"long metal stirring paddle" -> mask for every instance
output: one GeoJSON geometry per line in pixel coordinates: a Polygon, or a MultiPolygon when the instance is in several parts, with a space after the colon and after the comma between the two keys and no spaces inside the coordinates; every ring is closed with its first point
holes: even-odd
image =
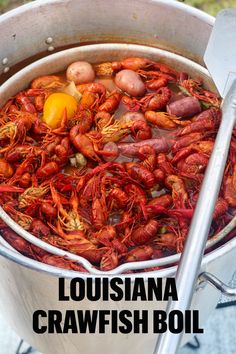
{"type": "MultiPolygon", "coordinates": [[[[213,150],[205,175],[196,207],[188,235],[176,274],[176,283],[178,295],[178,301],[169,301],[167,307],[167,314],[174,310],[179,310],[183,312],[190,307],[192,298],[204,251],[212,219],[213,212],[220,188],[228,153],[233,128],[236,121],[236,8],[221,11],[217,16],[204,58],[206,64],[220,93],[224,99],[222,109],[222,119],[213,150]]],[[[154,354],[176,354],[183,334],[174,334],[169,331],[159,336],[155,347],[154,354]]]]}

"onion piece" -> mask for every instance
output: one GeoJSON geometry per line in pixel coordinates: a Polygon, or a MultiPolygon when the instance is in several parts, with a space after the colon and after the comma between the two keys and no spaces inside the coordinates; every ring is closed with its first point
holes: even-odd
{"type": "Polygon", "coordinates": [[[82,94],[78,91],[74,82],[72,81],[61,91],[68,94],[74,97],[78,103],[79,103],[82,97],[82,94]]]}

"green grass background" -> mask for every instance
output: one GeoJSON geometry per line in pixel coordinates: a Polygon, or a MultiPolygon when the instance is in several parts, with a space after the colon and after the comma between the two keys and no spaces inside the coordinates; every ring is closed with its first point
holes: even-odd
{"type": "MultiPolygon", "coordinates": [[[[214,16],[222,9],[228,7],[236,7],[236,0],[178,0],[180,1],[200,9],[214,16]]],[[[0,11],[1,13],[8,10],[12,8],[23,4],[30,1],[31,0],[0,0],[0,11]]]]}
{"type": "Polygon", "coordinates": [[[214,16],[216,16],[216,15],[221,9],[229,7],[236,7],[236,0],[184,0],[180,2],[184,2],[186,4],[193,6],[206,12],[214,16]]]}

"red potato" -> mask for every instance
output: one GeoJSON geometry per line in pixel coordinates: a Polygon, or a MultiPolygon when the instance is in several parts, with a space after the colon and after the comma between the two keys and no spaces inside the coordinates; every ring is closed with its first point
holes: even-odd
{"type": "Polygon", "coordinates": [[[145,86],[139,75],[135,72],[131,70],[122,70],[116,74],[115,79],[115,83],[118,88],[127,93],[131,96],[137,97],[138,96],[143,96],[146,90],[145,86]]]}
{"type": "Polygon", "coordinates": [[[69,65],[66,72],[66,76],[69,81],[73,81],[76,83],[74,84],[79,84],[88,83],[94,81],[95,77],[95,73],[93,68],[91,64],[87,62],[83,61],[78,61],[69,65]]]}

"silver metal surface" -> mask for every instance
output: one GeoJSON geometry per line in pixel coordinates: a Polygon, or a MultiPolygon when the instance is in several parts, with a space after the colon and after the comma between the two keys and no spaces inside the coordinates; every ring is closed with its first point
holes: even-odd
{"type": "MultiPolygon", "coordinates": [[[[156,335],[151,332],[147,335],[114,335],[110,334],[102,335],[97,333],[92,335],[87,334],[47,335],[36,335],[32,329],[32,312],[38,309],[57,309],[63,312],[68,309],[77,311],[78,307],[83,310],[94,309],[98,310],[127,309],[133,310],[134,303],[121,301],[116,309],[114,302],[99,301],[93,304],[87,301],[75,302],[58,302],[58,277],[66,277],[66,291],[68,291],[70,279],[77,276],[86,279],[88,276],[94,278],[98,276],[61,269],[38,262],[23,256],[0,245],[0,253],[5,257],[0,257],[1,276],[0,299],[0,311],[5,318],[19,335],[44,354],[60,354],[64,353],[77,354],[94,354],[95,351],[99,353],[105,350],[111,354],[130,353],[134,354],[152,353],[155,345],[156,335]]],[[[236,256],[236,238],[205,256],[202,265],[202,271],[206,271],[214,274],[228,283],[233,273],[232,266],[236,256]]],[[[207,283],[203,288],[195,292],[191,308],[200,311],[200,325],[202,326],[219,300],[219,292],[207,283]]],[[[121,278],[128,277],[132,279],[142,276],[145,280],[149,277],[159,277],[164,278],[174,276],[177,267],[174,267],[147,273],[140,273],[118,276],[121,278]]],[[[135,309],[142,310],[148,309],[150,316],[153,310],[165,310],[166,302],[135,302],[135,309]]],[[[183,340],[182,344],[186,343],[191,337],[186,335],[183,340]]]]}
{"type": "Polygon", "coordinates": [[[4,65],[8,64],[8,58],[6,57],[2,59],[2,65],[4,65]]]}
{"type": "MultiPolygon", "coordinates": [[[[203,255],[211,223],[216,200],[217,199],[223,175],[232,133],[236,118],[236,79],[228,93],[223,103],[222,112],[222,119],[214,146],[204,178],[196,207],[187,238],[177,271],[176,278],[176,283],[178,295],[178,301],[168,302],[167,311],[179,310],[183,312],[189,308],[199,270],[203,255]]],[[[154,354],[171,353],[176,353],[181,340],[181,334],[177,335],[168,331],[159,338],[154,354]]]]}
{"type": "MultiPolygon", "coordinates": [[[[215,19],[201,11],[177,1],[169,0],[117,0],[114,7],[114,1],[108,0],[37,0],[6,13],[0,17],[0,30],[1,36],[0,45],[2,55],[9,58],[10,67],[26,59],[39,54],[43,56],[47,55],[48,46],[45,42],[46,37],[53,37],[53,47],[57,48],[78,44],[100,42],[105,41],[135,43],[154,46],[171,51],[203,64],[202,57],[215,19]]],[[[4,71],[0,69],[0,75],[4,71]]]]}
{"type": "Polygon", "coordinates": [[[204,60],[221,96],[225,97],[233,82],[236,77],[236,8],[222,10],[217,16],[204,57],[204,60]]]}
{"type": "Polygon", "coordinates": [[[207,272],[203,272],[203,273],[199,275],[199,280],[206,281],[208,282],[217,289],[224,295],[230,297],[235,297],[236,295],[236,288],[233,288],[227,285],[220,280],[212,274],[211,274],[207,272]]]}

